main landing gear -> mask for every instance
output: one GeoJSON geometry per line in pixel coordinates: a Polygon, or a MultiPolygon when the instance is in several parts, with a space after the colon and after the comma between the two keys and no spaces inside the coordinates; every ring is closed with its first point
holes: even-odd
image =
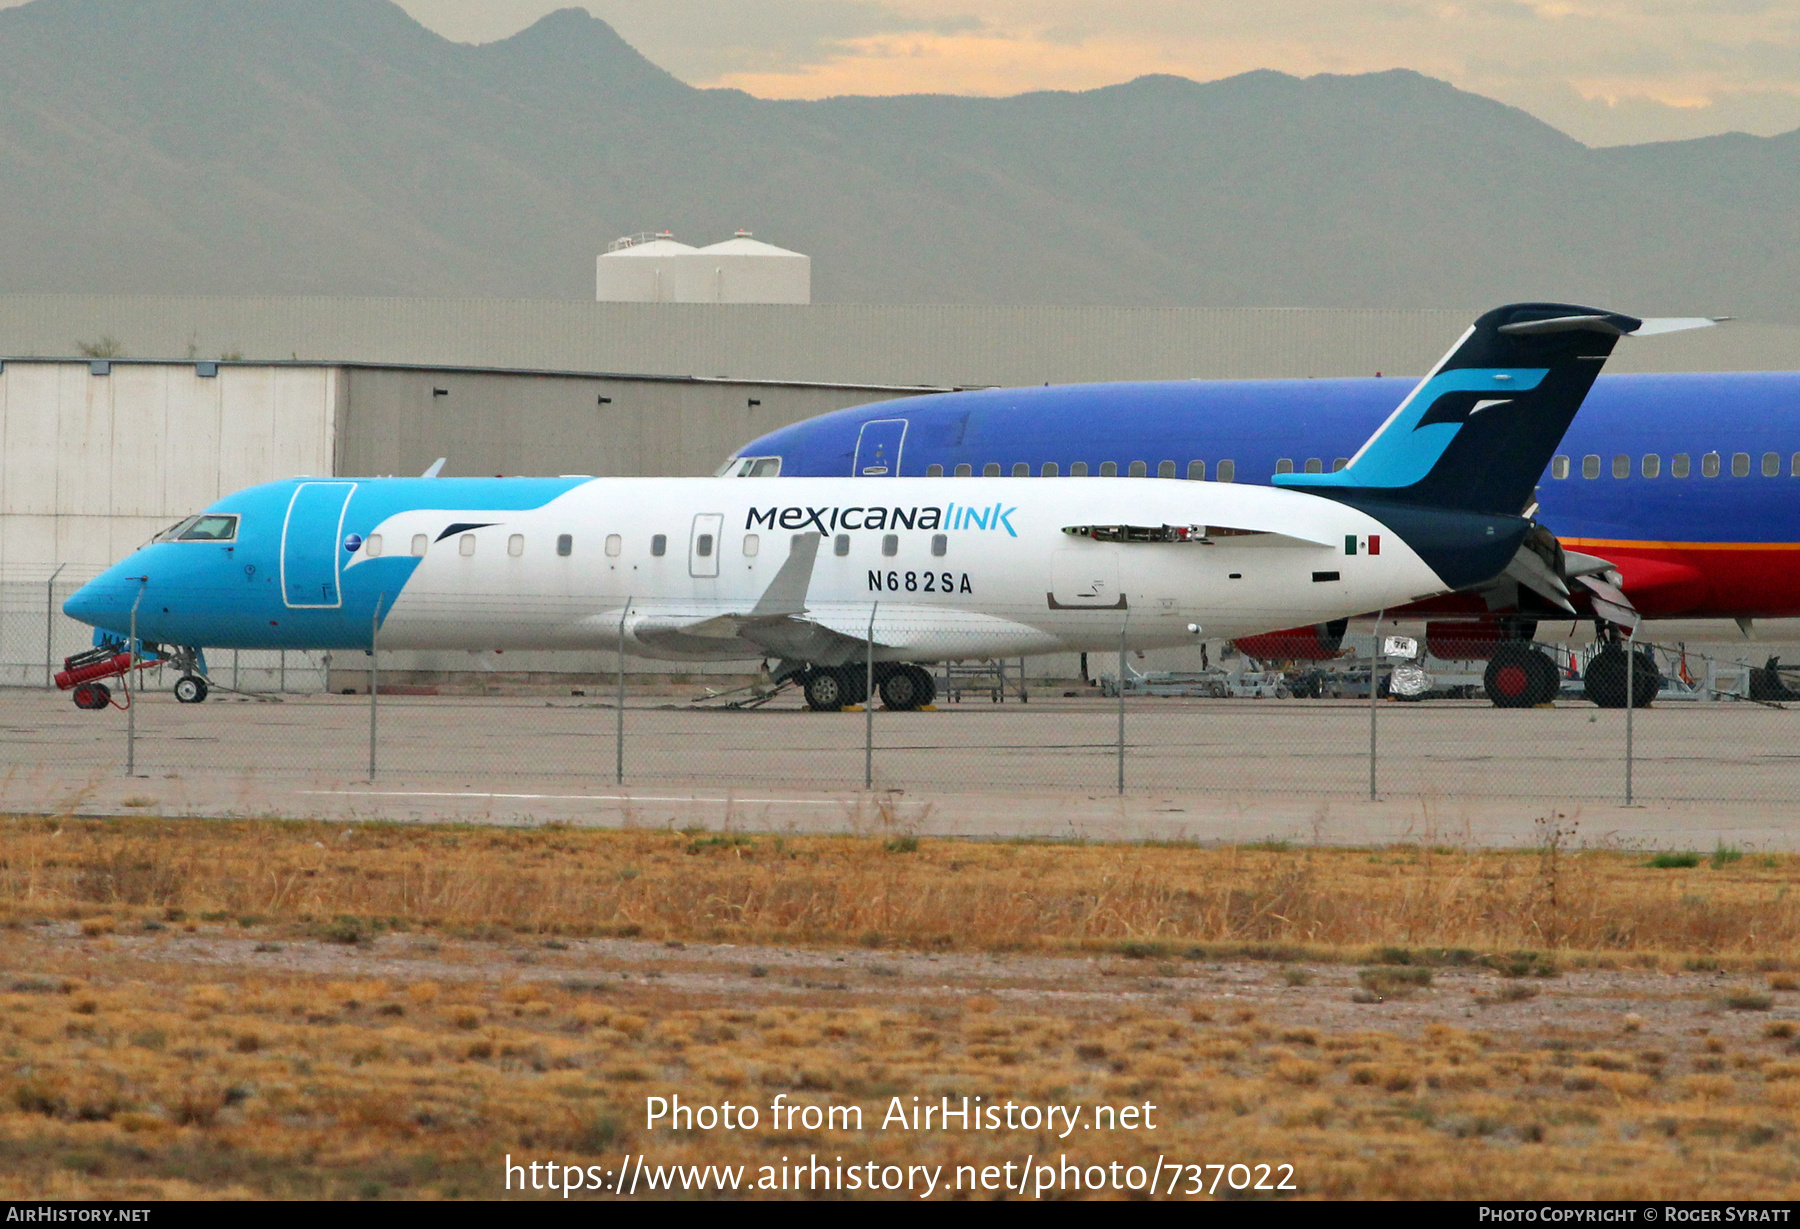
{"type": "Polygon", "coordinates": [[[1653,655],[1645,650],[1629,651],[1626,646],[1616,641],[1606,645],[1591,660],[1584,673],[1584,683],[1588,699],[1602,708],[1624,708],[1629,687],[1632,707],[1648,707],[1660,692],[1663,680],[1653,655]]]}
{"type": "Polygon", "coordinates": [[[1527,641],[1506,641],[1496,647],[1484,675],[1484,690],[1495,707],[1512,708],[1533,707],[1553,701],[1560,687],[1560,676],[1553,661],[1527,641]]]}
{"type": "MultiPolygon", "coordinates": [[[[817,711],[834,711],[866,701],[867,666],[848,665],[835,667],[814,667],[805,673],[802,684],[808,706],[817,711]]],[[[885,708],[896,711],[910,711],[925,707],[935,699],[935,681],[930,673],[920,666],[880,663],[875,668],[876,687],[885,708]]]]}

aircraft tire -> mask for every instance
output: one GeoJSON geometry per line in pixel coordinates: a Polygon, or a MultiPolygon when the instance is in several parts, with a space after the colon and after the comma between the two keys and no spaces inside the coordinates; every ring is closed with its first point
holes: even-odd
{"type": "Polygon", "coordinates": [[[1498,646],[1484,674],[1484,690],[1490,701],[1497,707],[1508,708],[1531,707],[1552,701],[1560,685],[1554,664],[1542,653],[1524,642],[1507,642],[1498,646]]]}
{"type": "Polygon", "coordinates": [[[173,689],[176,700],[184,704],[196,704],[204,702],[207,698],[209,691],[206,681],[198,675],[183,675],[175,684],[173,689]]]}
{"type": "Polygon", "coordinates": [[[816,711],[841,711],[848,702],[846,680],[841,670],[827,668],[810,671],[804,679],[803,688],[808,707],[816,711]]]}
{"type": "MultiPolygon", "coordinates": [[[[867,690],[867,666],[862,664],[839,666],[837,671],[842,679],[846,705],[862,704],[868,699],[867,690]]],[[[877,679],[882,678],[878,670],[877,679]]]]}
{"type": "MultiPolygon", "coordinates": [[[[1602,648],[1590,662],[1584,674],[1584,682],[1587,698],[1598,706],[1605,708],[1622,708],[1626,705],[1627,673],[1628,664],[1625,648],[1615,644],[1602,648]]],[[[1661,688],[1663,680],[1651,654],[1644,651],[1637,651],[1633,682],[1633,707],[1648,707],[1655,699],[1661,688]]]]}
{"type": "Polygon", "coordinates": [[[884,707],[896,711],[913,711],[929,704],[935,699],[935,681],[927,671],[916,665],[904,665],[893,670],[878,684],[884,707]]]}

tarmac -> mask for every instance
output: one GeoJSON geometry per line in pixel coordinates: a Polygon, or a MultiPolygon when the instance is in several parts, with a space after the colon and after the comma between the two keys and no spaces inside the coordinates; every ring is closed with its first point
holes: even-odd
{"type": "Polygon", "coordinates": [[[1093,694],[1033,694],[1030,704],[974,702],[918,713],[810,713],[784,698],[759,711],[689,708],[690,693],[630,696],[624,716],[623,782],[619,782],[619,713],[608,700],[576,696],[448,697],[382,696],[372,712],[368,696],[228,697],[181,706],[165,691],[140,695],[134,713],[76,711],[66,695],[17,689],[0,691],[0,811],[17,814],[304,818],[357,821],[600,825],[1033,839],[1515,846],[1540,844],[1551,826],[1572,842],[1646,848],[1800,850],[1800,711],[1745,703],[1666,703],[1631,715],[1631,805],[1626,805],[1626,714],[1574,702],[1537,710],[1497,710],[1477,702],[1382,703],[1376,707],[1376,800],[1370,801],[1370,708],[1366,701],[1131,699],[1126,708],[1123,794],[1119,791],[1118,706],[1093,694]]]}

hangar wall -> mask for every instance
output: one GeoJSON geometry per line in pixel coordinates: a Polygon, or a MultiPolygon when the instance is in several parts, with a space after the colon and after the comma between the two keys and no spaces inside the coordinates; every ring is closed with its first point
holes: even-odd
{"type": "Polygon", "coordinates": [[[417,474],[439,457],[446,457],[445,475],[586,473],[599,476],[711,475],[737,446],[772,429],[836,409],[926,391],[875,386],[786,384],[690,379],[636,378],[575,373],[484,371],[461,369],[345,366],[339,369],[345,391],[337,427],[339,474],[417,474]]]}

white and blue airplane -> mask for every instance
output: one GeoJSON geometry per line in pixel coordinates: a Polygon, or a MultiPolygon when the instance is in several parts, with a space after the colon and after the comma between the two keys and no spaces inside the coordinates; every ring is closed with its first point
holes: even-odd
{"type": "MultiPolygon", "coordinates": [[[[1402,605],[1486,581],[1519,567],[1535,525],[1519,512],[1618,338],[1644,327],[1636,318],[1561,304],[1519,304],[1485,313],[1339,473],[1292,475],[1286,488],[1127,479],[901,478],[874,485],[856,478],[777,478],[748,484],[727,478],[297,478],[243,489],[174,526],[79,590],[63,607],[108,645],[136,631],[142,654],[183,668],[177,698],[205,699],[203,648],[373,649],[614,649],[670,660],[775,660],[774,677],[799,681],[812,708],[832,710],[863,699],[866,656],[885,704],[909,710],[932,700],[931,661],[1190,644],[1198,634],[1227,639],[1402,605]]],[[[86,680],[76,702],[102,708],[107,698],[86,680]]]]}

